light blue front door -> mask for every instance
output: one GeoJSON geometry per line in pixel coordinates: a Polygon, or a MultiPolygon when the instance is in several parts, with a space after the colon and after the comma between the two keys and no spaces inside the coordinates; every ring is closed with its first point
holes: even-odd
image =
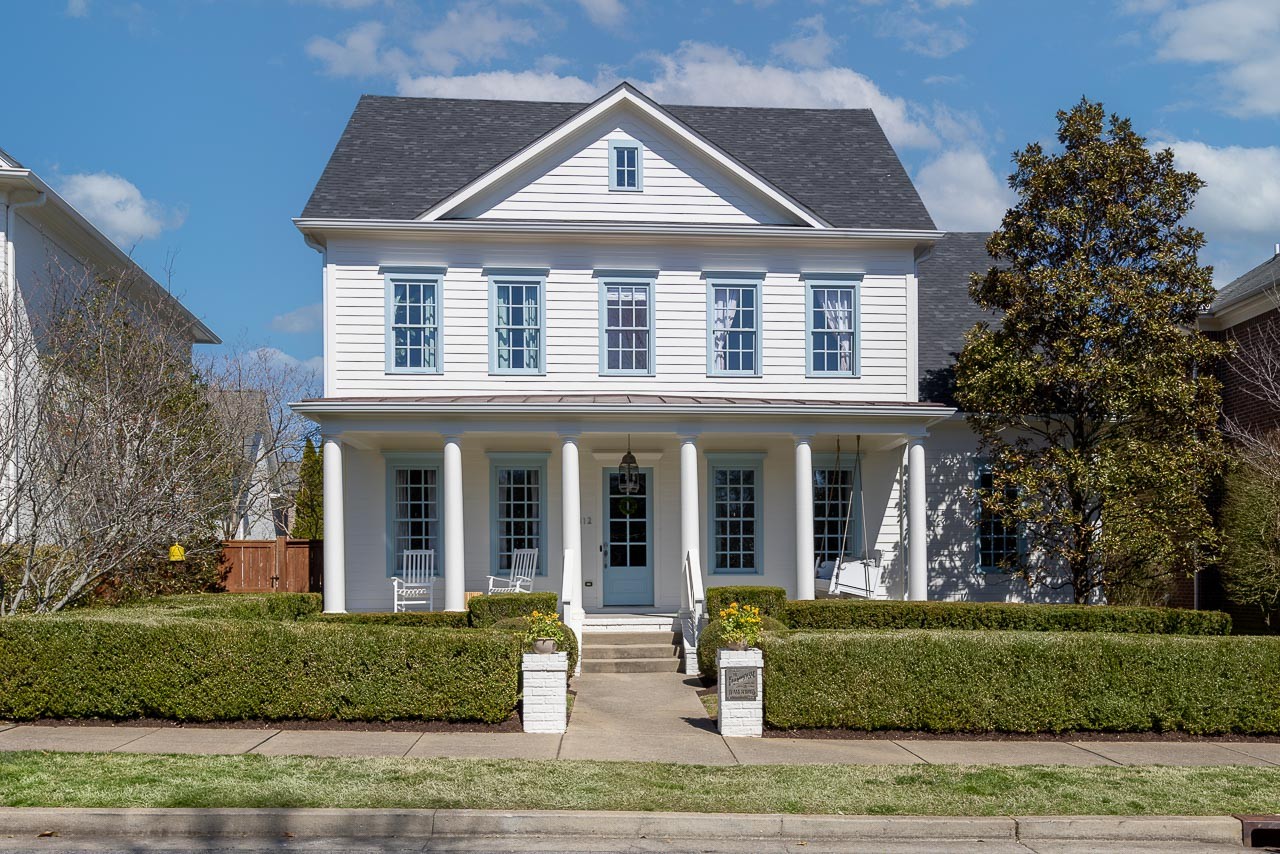
{"type": "Polygon", "coordinates": [[[616,470],[605,470],[604,487],[603,598],[604,606],[652,606],[654,602],[652,547],[652,468],[639,471],[640,490],[635,495],[624,495],[619,490],[619,476],[616,470]]]}

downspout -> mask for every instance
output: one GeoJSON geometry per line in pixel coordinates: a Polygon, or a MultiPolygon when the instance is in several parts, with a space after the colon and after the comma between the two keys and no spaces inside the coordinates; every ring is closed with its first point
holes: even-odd
{"type": "MultiPolygon", "coordinates": [[[[16,336],[20,320],[14,232],[18,209],[39,207],[45,204],[47,197],[45,192],[39,190],[33,199],[20,202],[9,201],[6,212],[4,242],[4,265],[5,295],[12,333],[16,336]]],[[[9,381],[9,410],[14,423],[10,426],[14,436],[18,428],[17,419],[19,353],[16,341],[12,341],[8,361],[9,381]]],[[[3,487],[0,491],[6,501],[11,500],[17,479],[17,451],[14,447],[5,459],[3,487]]],[[[7,535],[10,542],[16,541],[19,534],[17,513],[13,511],[7,535]]]]}

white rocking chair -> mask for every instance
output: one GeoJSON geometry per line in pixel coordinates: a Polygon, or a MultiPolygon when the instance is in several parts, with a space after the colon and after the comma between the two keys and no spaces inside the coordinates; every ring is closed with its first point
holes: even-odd
{"type": "Polygon", "coordinates": [[[434,610],[433,599],[435,579],[435,550],[407,550],[402,553],[402,559],[400,573],[392,577],[393,593],[393,612],[405,612],[408,605],[426,605],[428,611],[434,610]]]}
{"type": "Polygon", "coordinates": [[[538,565],[538,548],[514,549],[510,576],[506,578],[488,575],[488,594],[501,593],[532,592],[532,580],[538,565]]]}

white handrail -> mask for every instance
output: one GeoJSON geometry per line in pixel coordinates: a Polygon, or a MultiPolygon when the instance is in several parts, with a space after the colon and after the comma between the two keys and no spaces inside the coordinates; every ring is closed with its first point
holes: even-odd
{"type": "Polygon", "coordinates": [[[685,673],[694,675],[698,675],[697,656],[697,647],[699,635],[706,620],[706,608],[704,584],[697,550],[690,550],[685,556],[683,568],[684,574],[683,606],[681,616],[682,641],[685,652],[685,673]]]}

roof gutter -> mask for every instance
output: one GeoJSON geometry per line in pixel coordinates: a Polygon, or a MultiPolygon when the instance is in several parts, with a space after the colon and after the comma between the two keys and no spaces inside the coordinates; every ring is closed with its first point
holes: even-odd
{"type": "Polygon", "coordinates": [[[941,405],[800,404],[790,405],[738,403],[726,404],[706,403],[692,404],[611,403],[603,404],[469,401],[461,399],[443,403],[425,403],[418,401],[313,400],[291,403],[290,408],[303,415],[354,415],[486,414],[520,416],[539,415],[666,416],[679,415],[825,416],[847,418],[883,417],[916,420],[929,424],[947,419],[957,411],[953,408],[941,405]]]}
{"type": "Polygon", "coordinates": [[[336,219],[299,217],[292,220],[307,240],[313,240],[316,233],[386,233],[468,235],[512,235],[634,236],[759,239],[763,237],[815,240],[870,240],[918,243],[931,243],[942,238],[946,232],[936,230],[888,229],[811,228],[796,226],[732,226],[643,223],[467,220],[440,220],[336,219]]]}

